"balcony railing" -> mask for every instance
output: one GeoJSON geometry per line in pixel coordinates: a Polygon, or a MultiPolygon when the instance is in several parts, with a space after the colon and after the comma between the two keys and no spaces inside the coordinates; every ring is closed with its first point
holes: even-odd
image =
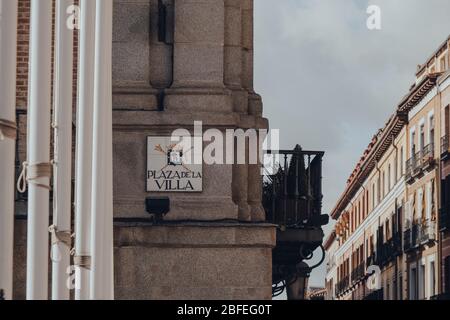
{"type": "Polygon", "coordinates": [[[404,252],[408,252],[414,248],[412,236],[413,232],[411,227],[404,232],[403,244],[404,252]]]}
{"type": "Polygon", "coordinates": [[[406,181],[413,181],[414,176],[414,172],[415,164],[416,160],[415,157],[411,157],[413,158],[408,159],[406,163],[406,171],[405,178],[406,176],[406,181]]]}
{"type": "Polygon", "coordinates": [[[366,263],[366,267],[369,267],[376,264],[376,256],[375,252],[373,253],[368,257],[367,258],[366,263]]]}
{"type": "Polygon", "coordinates": [[[425,147],[424,148],[421,153],[422,159],[421,164],[422,168],[420,169],[426,169],[434,165],[435,161],[434,152],[435,148],[434,147],[434,143],[430,143],[425,147]]]}
{"type": "Polygon", "coordinates": [[[450,150],[449,135],[447,135],[441,138],[441,151],[442,157],[446,157],[448,155],[450,150]]]}
{"type": "Polygon", "coordinates": [[[357,282],[365,277],[365,265],[364,263],[360,263],[355,269],[354,268],[351,274],[351,279],[353,284],[357,283],[357,282]]]}
{"type": "Polygon", "coordinates": [[[367,296],[365,296],[363,300],[383,300],[383,289],[378,290],[370,292],[367,296]]]}
{"type": "Polygon", "coordinates": [[[407,182],[413,182],[415,178],[421,175],[423,171],[429,169],[433,167],[435,163],[434,150],[435,150],[434,143],[431,143],[426,146],[420,151],[416,153],[413,157],[407,160],[406,165],[406,178],[407,182]]]}
{"type": "Polygon", "coordinates": [[[268,172],[264,177],[263,186],[263,203],[267,216],[268,222],[289,228],[314,227],[320,227],[328,223],[328,215],[322,215],[322,160],[325,152],[315,151],[303,151],[299,145],[293,150],[282,150],[278,152],[269,152],[273,160],[273,165],[272,172],[268,172]]]}
{"type": "Polygon", "coordinates": [[[396,258],[402,253],[402,249],[401,236],[399,233],[395,233],[392,238],[383,243],[378,247],[377,260],[377,264],[380,266],[384,266],[395,259],[396,258]]]}
{"type": "Polygon", "coordinates": [[[407,252],[415,249],[423,245],[429,244],[430,242],[434,242],[436,239],[436,222],[431,220],[425,220],[424,222],[418,223],[413,224],[411,228],[407,229],[404,233],[404,251],[407,252]]]}
{"type": "Polygon", "coordinates": [[[432,242],[436,240],[436,222],[431,220],[426,220],[419,225],[420,227],[418,228],[419,232],[418,237],[419,245],[426,244],[430,242],[432,242]]]}
{"type": "Polygon", "coordinates": [[[335,292],[336,290],[336,295],[338,295],[338,296],[344,293],[349,287],[350,281],[349,283],[349,278],[348,276],[344,278],[339,282],[336,285],[335,292]]]}

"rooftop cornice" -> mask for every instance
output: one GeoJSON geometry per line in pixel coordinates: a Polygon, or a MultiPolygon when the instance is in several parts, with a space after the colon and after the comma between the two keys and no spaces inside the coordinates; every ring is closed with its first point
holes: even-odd
{"type": "Polygon", "coordinates": [[[350,201],[361,187],[375,166],[382,157],[406,124],[408,123],[408,114],[412,108],[414,108],[438,82],[443,73],[435,73],[429,74],[419,83],[411,88],[410,92],[403,98],[397,108],[396,112],[392,115],[383,129],[378,133],[364,153],[363,157],[357,165],[348,182],[347,187],[330,214],[333,219],[338,219],[341,213],[347,206],[350,201]]]}

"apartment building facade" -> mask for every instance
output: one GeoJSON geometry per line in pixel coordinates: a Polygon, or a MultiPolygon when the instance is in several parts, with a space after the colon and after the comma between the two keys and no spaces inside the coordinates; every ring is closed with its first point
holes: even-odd
{"type": "Polygon", "coordinates": [[[441,191],[439,223],[442,239],[442,252],[441,267],[443,271],[442,280],[442,290],[444,297],[450,297],[450,147],[449,143],[450,131],[450,88],[447,87],[441,91],[441,109],[440,111],[441,117],[441,191]]]}
{"type": "Polygon", "coordinates": [[[344,192],[332,212],[332,217],[337,220],[335,229],[325,245],[329,259],[327,273],[327,299],[352,300],[373,299],[393,300],[406,299],[413,300],[442,298],[450,287],[448,274],[449,270],[450,240],[446,229],[449,197],[448,180],[449,166],[447,157],[448,149],[448,93],[450,83],[449,64],[449,39],[417,71],[416,81],[383,128],[373,138],[350,177],[344,192]]]}

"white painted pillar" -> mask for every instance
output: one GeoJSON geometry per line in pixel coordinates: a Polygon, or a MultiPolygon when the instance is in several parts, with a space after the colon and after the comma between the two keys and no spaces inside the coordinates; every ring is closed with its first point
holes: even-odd
{"type": "Polygon", "coordinates": [[[92,215],[91,250],[92,254],[91,299],[99,300],[107,300],[114,299],[113,266],[113,211],[112,160],[112,52],[112,30],[113,2],[109,0],[96,0],[96,19],[95,60],[94,103],[93,142],[93,148],[92,215]]]}
{"type": "MultiPolygon", "coordinates": [[[[90,242],[92,175],[93,112],[94,96],[95,23],[95,15],[96,1],[90,0],[81,0],[80,5],[81,12],[80,21],[79,46],[78,81],[77,131],[76,156],[76,175],[75,182],[76,186],[75,215],[75,256],[89,265],[91,255],[90,242]]],[[[85,266],[75,265],[75,300],[88,300],[90,296],[90,273],[89,266],[85,266]]]]}
{"type": "Polygon", "coordinates": [[[13,282],[13,239],[14,217],[14,197],[15,145],[15,107],[16,91],[15,87],[16,71],[16,61],[18,0],[0,0],[0,115],[0,228],[0,289],[4,289],[5,299],[9,300],[12,299],[13,282]]]}
{"type": "MultiPolygon", "coordinates": [[[[55,163],[53,205],[53,224],[55,231],[66,233],[70,238],[71,230],[71,213],[72,203],[71,194],[72,144],[72,140],[73,72],[73,31],[67,25],[67,9],[73,4],[73,0],[56,0],[55,47],[54,92],[54,159],[55,163]]],[[[52,263],[52,300],[70,300],[70,292],[67,282],[69,274],[71,245],[60,242],[53,242],[51,251],[52,263]]]]}
{"type": "MultiPolygon", "coordinates": [[[[28,163],[31,167],[38,164],[48,164],[50,151],[50,119],[51,97],[51,57],[52,35],[52,0],[31,0],[30,42],[29,94],[28,111],[29,122],[28,135],[29,146],[28,163]]],[[[27,246],[27,300],[46,300],[48,296],[48,282],[49,234],[48,230],[49,224],[49,190],[42,186],[48,186],[50,182],[50,177],[39,177],[29,184],[28,199],[28,223],[27,246]]]]}

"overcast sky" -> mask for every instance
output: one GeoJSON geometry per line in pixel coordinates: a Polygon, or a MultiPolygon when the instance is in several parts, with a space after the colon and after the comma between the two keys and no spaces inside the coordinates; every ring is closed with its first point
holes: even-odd
{"type": "MultiPolygon", "coordinates": [[[[298,143],[306,149],[323,150],[327,153],[324,164],[324,212],[328,214],[343,191],[348,177],[374,134],[383,126],[413,82],[417,65],[423,63],[450,34],[450,0],[442,0],[255,0],[255,89],[263,96],[265,115],[270,121],[271,128],[281,128],[281,148],[292,148],[298,143]],[[382,30],[369,31],[366,26],[368,5],[380,6],[382,30]]],[[[324,266],[313,274],[310,285],[324,285],[324,266]]]]}

